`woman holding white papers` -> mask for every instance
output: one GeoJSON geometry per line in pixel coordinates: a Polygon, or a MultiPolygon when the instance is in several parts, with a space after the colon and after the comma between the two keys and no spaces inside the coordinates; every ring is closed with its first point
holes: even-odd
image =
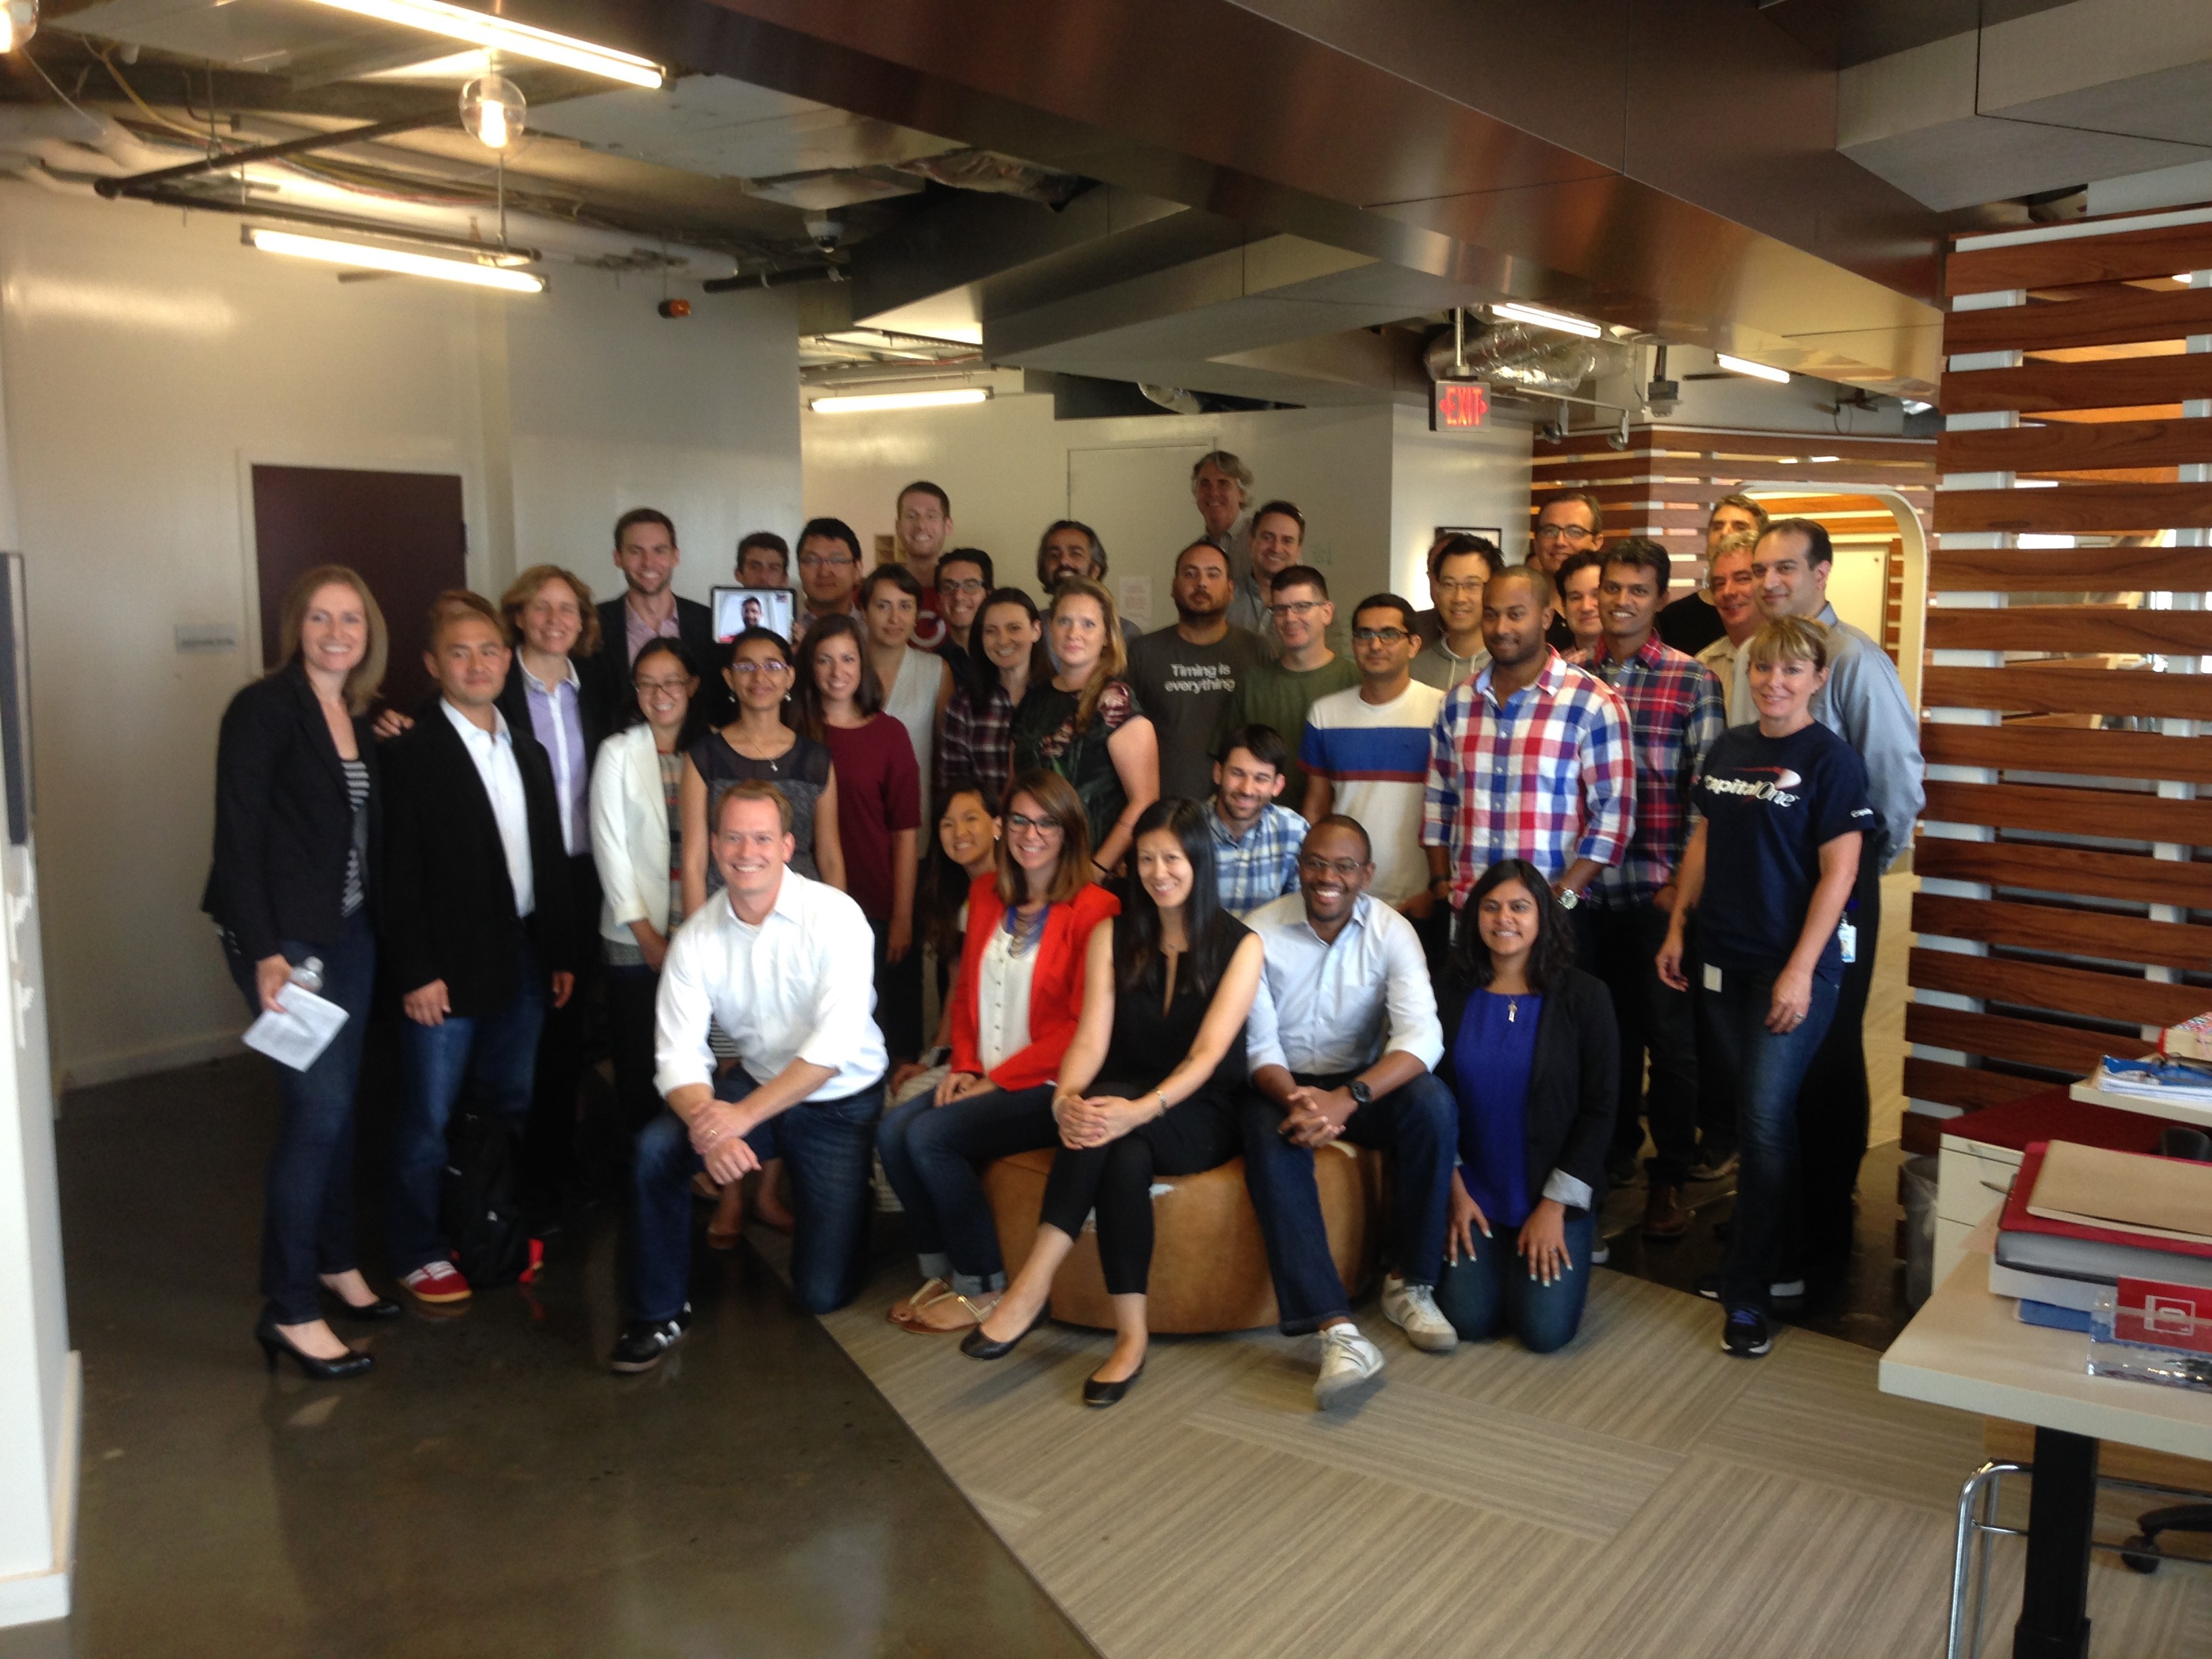
{"type": "Polygon", "coordinates": [[[323,1297],[347,1317],[380,1321],[398,1316],[398,1304],[375,1296],[357,1270],[352,1198],[355,1097],[375,965],[372,885],[380,842],[376,757],[368,713],[385,671],[387,645],[384,618],[361,577],[343,566],[320,566],[304,574],[286,598],[281,625],[283,665],[235,695],[222,722],[218,744],[214,860],[203,907],[221,927],[227,960],[252,1013],[282,1012],[302,964],[319,963],[319,995],[344,1012],[345,1024],[305,1070],[278,1067],[283,1122],[266,1175],[261,1277],[265,1305],[255,1333],[270,1368],[287,1352],[316,1381],[364,1375],[374,1361],[342,1341],[324,1320],[323,1297]]]}

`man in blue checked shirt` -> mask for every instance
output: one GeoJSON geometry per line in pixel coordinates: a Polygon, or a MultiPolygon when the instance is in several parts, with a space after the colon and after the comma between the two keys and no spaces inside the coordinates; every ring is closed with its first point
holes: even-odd
{"type": "Polygon", "coordinates": [[[1276,803],[1287,781],[1289,757],[1283,737],[1269,726],[1253,724],[1233,728],[1222,739],[1212,769],[1215,789],[1208,819],[1214,842],[1220,905],[1240,919],[1272,899],[1298,891],[1297,854],[1309,825],[1302,816],[1276,803]]]}

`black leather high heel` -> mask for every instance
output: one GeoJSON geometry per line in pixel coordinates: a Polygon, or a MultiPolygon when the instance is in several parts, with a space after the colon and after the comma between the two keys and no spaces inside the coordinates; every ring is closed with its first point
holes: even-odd
{"type": "Polygon", "coordinates": [[[325,1360],[309,1355],[293,1345],[278,1329],[272,1313],[264,1311],[253,1333],[264,1352],[270,1373],[275,1373],[280,1354],[290,1354],[307,1379],[319,1382],[343,1380],[365,1375],[374,1369],[374,1357],[365,1352],[351,1352],[342,1359],[325,1360]]]}
{"type": "Polygon", "coordinates": [[[380,1298],[368,1304],[352,1304],[325,1286],[325,1296],[343,1317],[362,1322],[382,1322],[399,1319],[405,1310],[398,1302],[386,1298],[380,1298]]]}
{"type": "Polygon", "coordinates": [[[966,1356],[983,1360],[996,1360],[1009,1353],[1049,1316],[1049,1298],[1025,1328],[1010,1339],[998,1341],[985,1335],[980,1324],[963,1338],[960,1349],[966,1356]]]}
{"type": "Polygon", "coordinates": [[[1146,1360],[1140,1360],[1139,1367],[1126,1378],[1111,1382],[1102,1381],[1094,1375],[1085,1382],[1082,1393],[1083,1402],[1088,1407],[1109,1407],[1121,1401],[1133,1384],[1144,1373],[1146,1360]]]}

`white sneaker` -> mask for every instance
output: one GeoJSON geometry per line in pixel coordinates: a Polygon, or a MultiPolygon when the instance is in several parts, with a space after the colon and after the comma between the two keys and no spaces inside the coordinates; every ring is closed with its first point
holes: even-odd
{"type": "Polygon", "coordinates": [[[1404,1330],[1413,1346],[1431,1352],[1449,1352],[1459,1346],[1456,1330],[1436,1307],[1431,1286],[1407,1284],[1401,1276],[1391,1273],[1385,1279],[1380,1304],[1387,1319],[1404,1330]]]}
{"type": "Polygon", "coordinates": [[[1313,1389],[1316,1405],[1321,1409],[1353,1402],[1370,1385],[1378,1382],[1385,1360],[1380,1351],[1360,1333],[1356,1325],[1348,1322],[1323,1328],[1316,1334],[1322,1341],[1321,1367],[1313,1389]]]}

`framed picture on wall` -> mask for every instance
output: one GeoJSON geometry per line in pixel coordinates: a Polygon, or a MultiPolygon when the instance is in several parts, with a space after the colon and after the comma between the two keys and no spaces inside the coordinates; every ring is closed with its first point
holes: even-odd
{"type": "Polygon", "coordinates": [[[776,588],[753,588],[717,586],[712,589],[711,597],[715,639],[720,643],[728,643],[747,627],[764,627],[788,641],[792,640],[793,596],[789,590],[776,588]]]}

